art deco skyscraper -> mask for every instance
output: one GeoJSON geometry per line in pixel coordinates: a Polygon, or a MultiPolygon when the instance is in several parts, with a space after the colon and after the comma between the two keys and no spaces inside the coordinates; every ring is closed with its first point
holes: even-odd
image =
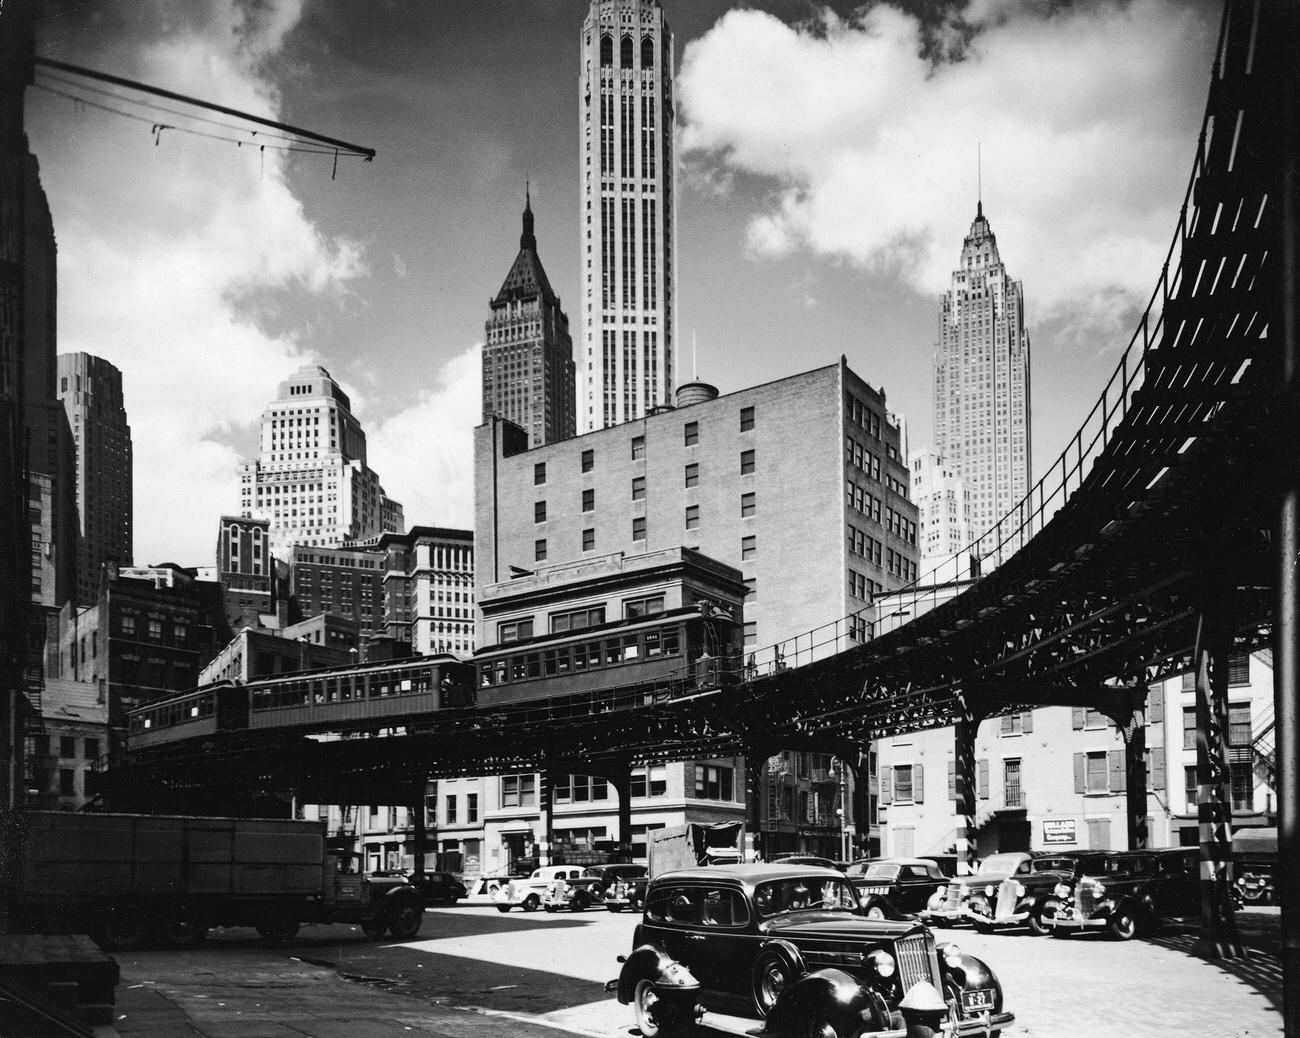
{"type": "Polygon", "coordinates": [[[133,446],[124,403],[121,372],[111,362],[82,352],[57,355],[58,396],[62,400],[72,431],[76,456],[76,503],[81,525],[77,578],[77,601],[87,606],[97,600],[102,564],[110,561],[127,568],[133,563],[133,446]]]}
{"type": "MultiPolygon", "coordinates": [[[[962,250],[960,267],[952,272],[951,288],[943,295],[934,373],[935,449],[965,482],[969,493],[971,530],[977,539],[1020,502],[1029,489],[1031,469],[1030,378],[1030,339],[1025,327],[1022,283],[1009,278],[981,202],[962,250]]],[[[1005,531],[1011,539],[998,550],[997,537],[981,542],[977,554],[986,567],[997,564],[1015,551],[1030,532],[1027,528],[1020,537],[1005,531]]]]}
{"type": "Polygon", "coordinates": [[[259,456],[241,464],[241,516],[270,520],[270,550],[276,557],[287,561],[293,545],[338,546],[348,540],[377,536],[385,531],[401,532],[404,523],[401,505],[386,495],[375,472],[366,464],[366,435],[350,410],[350,399],[324,367],[305,366],[279,385],[277,398],[263,412],[259,456]]]}
{"type": "Polygon", "coordinates": [[[548,281],[538,254],[531,206],[526,194],[520,249],[506,278],[491,305],[492,314],[486,323],[482,362],[483,416],[494,414],[514,422],[529,434],[529,445],[533,447],[572,437],[575,433],[575,373],[568,319],[548,281]]]}
{"type": "Polygon", "coordinates": [[[674,386],[675,230],[674,102],[672,36],[658,0],[593,0],[582,30],[581,97],[583,338],[583,363],[579,378],[580,423],[584,430],[599,429],[645,415],[654,406],[671,403],[674,386]]]}

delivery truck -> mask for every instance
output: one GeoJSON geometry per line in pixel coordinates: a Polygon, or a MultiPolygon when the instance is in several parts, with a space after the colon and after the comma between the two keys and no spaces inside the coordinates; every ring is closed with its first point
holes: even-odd
{"type": "Polygon", "coordinates": [[[647,831],[648,873],[650,880],[668,871],[707,865],[740,863],[744,856],[744,828],[742,822],[720,822],[710,824],[696,823],[647,831]]]}
{"type": "Polygon", "coordinates": [[[0,905],[7,913],[9,933],[87,933],[106,951],[129,950],[151,940],[176,948],[194,946],[216,926],[252,926],[267,939],[290,940],[304,923],[358,922],[368,936],[408,939],[419,933],[424,907],[417,889],[400,876],[365,876],[359,854],[328,848],[324,821],[17,811],[0,814],[0,905]]]}

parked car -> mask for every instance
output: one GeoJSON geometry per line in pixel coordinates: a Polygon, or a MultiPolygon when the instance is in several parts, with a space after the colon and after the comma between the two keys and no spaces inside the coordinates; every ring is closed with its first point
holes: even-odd
{"type": "Polygon", "coordinates": [[[1085,872],[1110,852],[1103,851],[1080,851],[1030,859],[1028,872],[1021,870],[997,883],[990,882],[972,892],[966,904],[968,917],[975,929],[985,932],[1025,925],[1037,936],[1048,933],[1047,918],[1054,915],[1060,902],[1055,888],[1063,881],[1070,880],[1081,871],[1085,872]]]}
{"type": "Polygon", "coordinates": [[[1275,899],[1273,869],[1267,866],[1255,865],[1242,865],[1236,881],[1237,893],[1243,905],[1272,905],[1275,899]]]}
{"type": "Polygon", "coordinates": [[[471,903],[490,904],[494,902],[497,890],[508,883],[513,878],[525,878],[513,876],[505,871],[501,871],[479,875],[470,885],[466,900],[471,903]]]}
{"type": "Polygon", "coordinates": [[[1055,891],[1060,903],[1054,915],[1045,919],[1053,936],[1062,937],[1081,930],[1104,930],[1117,939],[1128,940],[1140,933],[1155,930],[1165,919],[1198,915],[1200,909],[1199,848],[1173,848],[1168,850],[1112,852],[1089,864],[1087,871],[1059,884],[1055,891]]]}
{"type": "Polygon", "coordinates": [[[518,905],[522,910],[530,912],[541,908],[549,886],[557,879],[577,879],[584,870],[578,866],[553,865],[536,868],[527,879],[513,878],[498,888],[492,899],[501,913],[510,912],[511,907],[518,905]]]}
{"type": "Polygon", "coordinates": [[[788,865],[793,865],[797,864],[814,866],[838,870],[837,864],[829,858],[812,855],[788,854],[790,855],[779,855],[773,859],[773,863],[788,865]]]}
{"type": "Polygon", "coordinates": [[[567,909],[571,911],[580,911],[588,907],[607,904],[606,895],[608,890],[620,876],[632,878],[646,875],[646,866],[627,863],[587,866],[577,878],[558,878],[549,885],[543,899],[543,907],[548,911],[567,909]]]}
{"type": "Polygon", "coordinates": [[[870,918],[900,919],[920,913],[938,891],[946,888],[948,879],[934,862],[926,859],[901,857],[874,860],[867,866],[864,874],[849,877],[857,891],[864,913],[870,918]]]}
{"type": "Polygon", "coordinates": [[[604,899],[607,910],[611,912],[620,912],[626,908],[640,912],[644,906],[644,897],[648,879],[648,871],[646,866],[631,863],[606,866],[606,881],[604,899]]]}
{"type": "Polygon", "coordinates": [[[450,872],[435,871],[419,876],[414,875],[408,876],[408,881],[420,891],[425,905],[453,905],[468,896],[468,891],[464,883],[456,876],[450,872]]]}
{"type": "Polygon", "coordinates": [[[951,925],[969,921],[968,900],[975,891],[991,884],[996,885],[1009,876],[1029,875],[1031,868],[1030,862],[1041,854],[1034,852],[1005,852],[991,855],[981,861],[973,875],[952,877],[947,886],[934,894],[921,913],[922,920],[935,925],[951,925]]]}
{"type": "Polygon", "coordinates": [[[932,932],[918,923],[865,919],[852,886],[841,873],[816,867],[775,863],[696,868],[658,876],[649,884],[645,914],[617,978],[607,985],[621,1004],[632,1004],[641,1035],[647,1038],[688,1031],[697,1018],[707,1027],[712,1013],[753,1018],[754,1030],[778,1038],[797,1035],[848,1038],[885,1032],[899,1036],[912,1022],[931,1023],[937,1035],[942,1021],[956,1024],[944,1034],[995,1034],[1015,1019],[1004,1007],[1002,987],[990,967],[951,944],[936,945],[932,932]]]}
{"type": "Polygon", "coordinates": [[[836,867],[851,879],[855,877],[860,877],[864,875],[872,861],[879,859],[862,858],[850,862],[838,863],[836,867]]]}

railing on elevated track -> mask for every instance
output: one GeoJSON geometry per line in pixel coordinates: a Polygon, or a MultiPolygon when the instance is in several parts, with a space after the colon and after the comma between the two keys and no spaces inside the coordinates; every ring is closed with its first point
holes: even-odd
{"type": "MultiPolygon", "coordinates": [[[[911,583],[877,596],[873,603],[849,615],[778,643],[746,652],[743,677],[748,680],[800,666],[861,645],[952,598],[980,579],[954,580],[965,560],[977,560],[983,577],[989,568],[1009,560],[1083,485],[1110,444],[1116,428],[1129,416],[1136,393],[1146,384],[1148,359],[1153,350],[1173,350],[1195,342],[1198,329],[1186,320],[1167,328],[1166,317],[1170,302],[1185,291],[1194,296],[1203,288],[1212,291],[1222,277],[1247,277],[1245,270],[1207,270],[1204,260],[1194,273],[1183,270],[1183,252],[1200,219],[1233,219],[1257,224],[1264,212],[1217,213],[1201,209],[1195,202],[1196,183],[1205,175],[1215,127],[1208,107],[1199,134],[1194,163],[1179,211],[1178,223],[1152,294],[1127,346],[1094,405],[1057,459],[1018,504],[975,541],[911,583]]],[[[1222,76],[1226,32],[1221,32],[1212,75],[1216,81],[1222,76]]],[[[1145,485],[1148,491],[1165,476],[1167,467],[1145,485]]]]}

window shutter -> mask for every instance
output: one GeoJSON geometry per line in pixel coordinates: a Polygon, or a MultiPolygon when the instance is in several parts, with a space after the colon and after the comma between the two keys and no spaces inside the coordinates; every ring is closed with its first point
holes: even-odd
{"type": "Polygon", "coordinates": [[[1165,789],[1166,783],[1165,749],[1161,747],[1150,750],[1150,782],[1153,789],[1165,789]]]}
{"type": "Polygon", "coordinates": [[[887,766],[880,771],[880,803],[888,805],[892,799],[891,791],[892,767],[887,766]]]}
{"type": "Polygon", "coordinates": [[[1011,733],[1013,729],[1013,715],[1009,714],[1001,716],[1001,733],[1005,735],[1011,733]]]}
{"type": "Polygon", "coordinates": [[[924,778],[923,767],[920,763],[913,766],[913,802],[919,804],[924,802],[924,778]]]}
{"type": "Polygon", "coordinates": [[[1085,727],[1086,715],[1086,708],[1080,707],[1074,707],[1072,710],[1072,728],[1079,731],[1085,727]]]}
{"type": "Polygon", "coordinates": [[[1022,733],[1031,733],[1033,729],[1032,718],[1033,720],[1033,710],[1022,712],[1022,733]]]}
{"type": "Polygon", "coordinates": [[[1126,791],[1125,750],[1111,750],[1109,754],[1109,783],[1110,793],[1126,791]]]}
{"type": "Polygon", "coordinates": [[[1148,688],[1147,707],[1147,717],[1150,724],[1156,724],[1163,723],[1164,717],[1164,692],[1162,684],[1154,684],[1148,688]]]}
{"type": "Polygon", "coordinates": [[[987,759],[980,759],[978,762],[978,797],[981,799],[989,799],[989,772],[987,759]]]}
{"type": "Polygon", "coordinates": [[[957,797],[956,766],[956,759],[947,761],[949,799],[955,801],[957,797]]]}
{"type": "Polygon", "coordinates": [[[1075,792],[1081,794],[1086,792],[1086,765],[1085,754],[1081,753],[1074,753],[1075,792]]]}
{"type": "Polygon", "coordinates": [[[695,779],[696,765],[693,761],[683,764],[683,780],[684,786],[683,795],[686,799],[695,797],[695,779]]]}

